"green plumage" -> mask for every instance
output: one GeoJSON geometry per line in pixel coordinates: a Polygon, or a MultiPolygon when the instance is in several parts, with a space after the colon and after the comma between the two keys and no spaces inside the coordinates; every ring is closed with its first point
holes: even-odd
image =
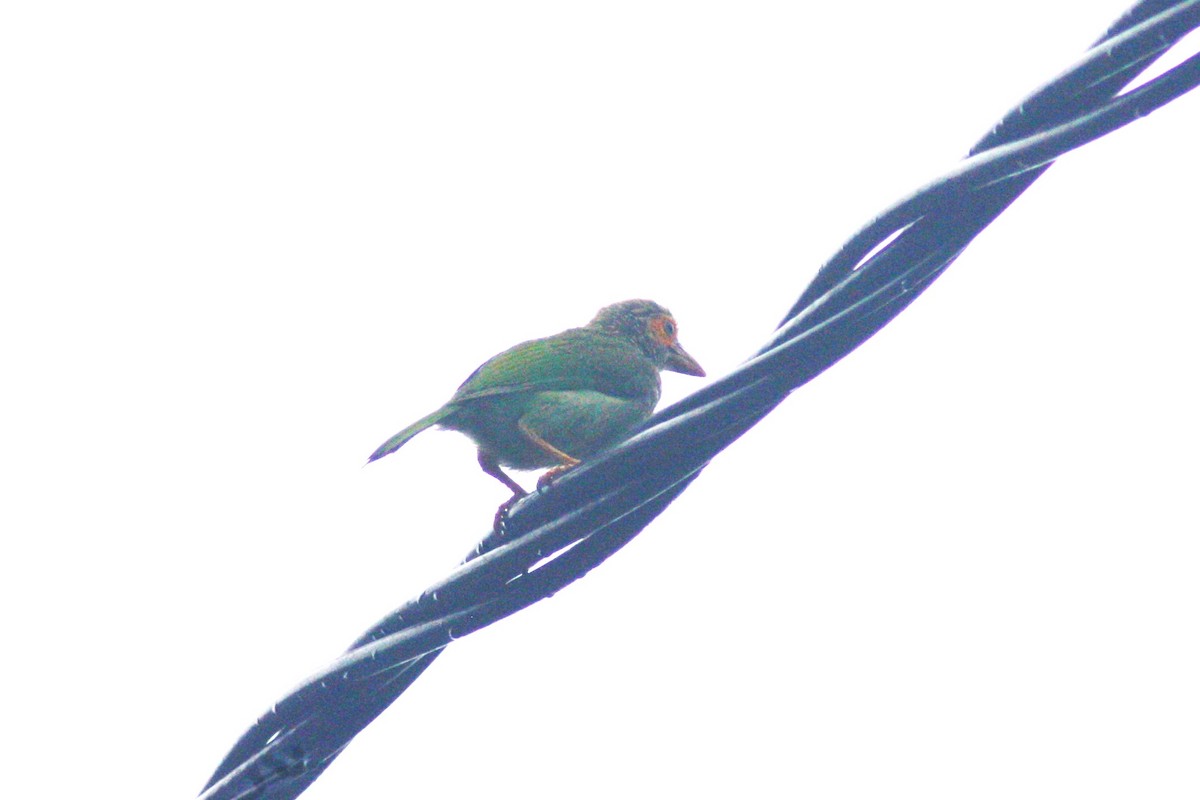
{"type": "Polygon", "coordinates": [[[665,369],[702,376],[704,371],[677,343],[674,320],[666,310],[650,301],[636,300],[605,307],[588,326],[519,344],[493,357],[473,372],[445,405],[394,435],[371,455],[370,462],[394,452],[414,436],[433,425],[460,431],[476,441],[482,467],[513,488],[520,488],[499,471],[498,464],[524,469],[569,466],[617,443],[651,414],[660,397],[660,370],[665,369]]]}
{"type": "Polygon", "coordinates": [[[419,420],[393,436],[383,444],[369,457],[368,462],[376,460],[393,452],[401,447],[410,439],[419,433],[436,424],[452,413],[453,409],[447,405],[419,420]]]}

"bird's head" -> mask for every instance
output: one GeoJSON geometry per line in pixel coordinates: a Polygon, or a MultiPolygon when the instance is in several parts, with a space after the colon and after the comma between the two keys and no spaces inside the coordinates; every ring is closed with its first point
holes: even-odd
{"type": "Polygon", "coordinates": [[[706,373],[696,360],[684,350],[678,340],[678,326],[670,312],[655,302],[647,300],[628,300],[603,307],[587,326],[625,339],[635,344],[657,368],[704,378],[706,373]]]}

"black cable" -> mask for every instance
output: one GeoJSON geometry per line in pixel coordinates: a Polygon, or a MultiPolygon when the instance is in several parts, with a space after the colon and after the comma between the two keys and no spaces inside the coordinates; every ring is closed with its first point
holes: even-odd
{"type": "Polygon", "coordinates": [[[1200,23],[1200,0],[1144,0],[1127,11],[1076,65],[1026,99],[972,149],[970,157],[950,173],[884,212],[855,235],[825,264],[760,352],[737,370],[657,414],[629,441],[563,475],[548,491],[527,497],[514,507],[504,530],[481,541],[458,570],[363,633],[343,656],[278,702],[247,731],[219,766],[201,794],[207,800],[238,798],[294,799],[311,784],[351,740],[415,680],[447,644],[550,595],[590,571],[633,538],[689,485],[710,459],[766,415],[791,392],[857,347],[903,310],[955,260],[962,250],[1059,156],[1139,118],[1200,85],[1200,55],[1192,57],[1136,90],[1118,95],[1149,64],[1200,23]]]}

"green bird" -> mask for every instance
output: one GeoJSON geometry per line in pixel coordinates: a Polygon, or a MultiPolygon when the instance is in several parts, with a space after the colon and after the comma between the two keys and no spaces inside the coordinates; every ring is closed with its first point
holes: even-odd
{"type": "Polygon", "coordinates": [[[603,307],[587,325],[519,344],[487,360],[466,379],[446,404],[391,437],[369,457],[368,463],[393,453],[420,432],[436,425],[464,433],[478,445],[478,465],[514,493],[496,514],[499,525],[509,507],[527,492],[501,469],[501,465],[523,470],[553,468],[539,479],[539,488],[582,460],[618,443],[651,415],[661,395],[660,371],[666,370],[704,378],[705,370],[679,345],[676,322],[668,310],[650,300],[630,300],[603,307]]]}

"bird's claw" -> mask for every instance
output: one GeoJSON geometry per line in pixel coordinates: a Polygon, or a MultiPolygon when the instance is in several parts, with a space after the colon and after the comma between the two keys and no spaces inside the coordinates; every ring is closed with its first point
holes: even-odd
{"type": "Polygon", "coordinates": [[[493,524],[493,532],[497,535],[502,535],[504,534],[509,513],[512,507],[527,494],[523,491],[515,494],[499,506],[494,517],[493,524]]]}
{"type": "Polygon", "coordinates": [[[537,481],[537,491],[542,492],[555,480],[563,474],[574,467],[576,464],[565,464],[553,468],[544,473],[537,481]]]}
{"type": "MultiPolygon", "coordinates": [[[[513,496],[499,506],[493,519],[493,532],[497,535],[503,535],[506,528],[509,513],[514,505],[529,494],[523,490],[513,492],[513,496]]],[[[560,465],[549,470],[538,479],[536,491],[540,493],[546,489],[551,483],[564,473],[574,467],[578,462],[560,465]]]]}

